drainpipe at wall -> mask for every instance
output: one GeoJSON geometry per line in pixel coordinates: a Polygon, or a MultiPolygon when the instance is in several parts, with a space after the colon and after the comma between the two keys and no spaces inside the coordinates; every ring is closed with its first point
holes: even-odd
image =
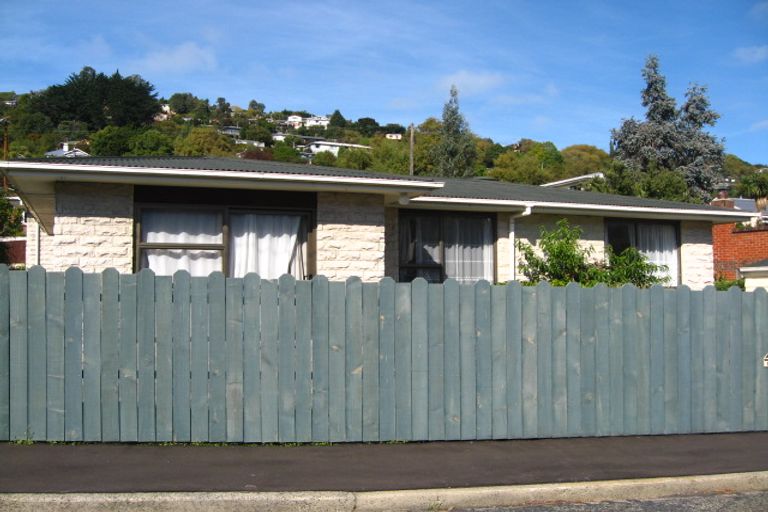
{"type": "Polygon", "coordinates": [[[510,215],[509,226],[510,252],[511,259],[510,263],[511,267],[511,280],[513,281],[517,280],[517,260],[516,240],[515,227],[516,219],[529,216],[532,214],[532,210],[535,205],[527,205],[524,211],[518,214],[510,215]]]}

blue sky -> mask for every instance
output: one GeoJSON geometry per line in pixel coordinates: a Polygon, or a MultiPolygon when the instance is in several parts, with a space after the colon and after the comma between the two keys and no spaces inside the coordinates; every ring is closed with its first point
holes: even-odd
{"type": "Polygon", "coordinates": [[[419,123],[429,116],[439,116],[452,82],[459,88],[461,108],[474,132],[507,145],[523,137],[552,141],[560,148],[583,142],[607,149],[611,130],[624,118],[642,116],[640,70],[648,53],[658,54],[670,93],[680,101],[689,83],[708,85],[712,106],[723,116],[711,132],[725,140],[727,150],[749,161],[768,164],[768,1],[535,1],[271,2],[230,0],[170,2],[5,0],[0,26],[0,89],[26,92],[64,81],[68,75],[88,64],[100,71],[143,75],[164,97],[185,90],[214,101],[219,95],[240,106],[255,98],[271,109],[301,109],[324,115],[338,108],[347,118],[374,117],[381,123],[419,123]]]}

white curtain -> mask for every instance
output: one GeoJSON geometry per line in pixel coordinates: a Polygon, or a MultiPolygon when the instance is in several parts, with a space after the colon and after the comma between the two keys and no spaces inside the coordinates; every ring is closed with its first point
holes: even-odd
{"type": "MultiPolygon", "coordinates": [[[[436,217],[411,217],[403,219],[400,225],[400,236],[399,247],[401,263],[420,265],[436,265],[442,263],[440,251],[440,219],[436,217]]],[[[443,279],[439,268],[420,268],[415,270],[415,276],[423,278],[431,282],[439,282],[443,279]]]]}
{"type": "Polygon", "coordinates": [[[490,218],[454,217],[448,217],[444,219],[445,268],[446,277],[453,278],[461,282],[472,282],[484,279],[493,282],[493,242],[492,223],[490,218]]]}
{"type": "Polygon", "coordinates": [[[215,251],[171,249],[144,249],[143,254],[142,268],[151,268],[157,275],[171,276],[178,270],[187,270],[191,276],[207,276],[213,272],[222,270],[222,259],[220,251],[215,251]]]}
{"type": "Polygon", "coordinates": [[[639,223],[637,227],[637,249],[648,258],[649,261],[657,265],[663,265],[667,267],[666,271],[660,272],[660,275],[669,278],[665,285],[672,286],[677,286],[679,283],[679,274],[677,248],[677,236],[675,226],[668,224],[651,224],[639,223]]]}
{"type": "Polygon", "coordinates": [[[304,255],[305,251],[299,232],[301,224],[301,217],[296,215],[237,214],[231,214],[230,219],[230,272],[233,277],[241,277],[250,272],[254,272],[266,279],[275,279],[286,273],[294,275],[298,279],[303,279],[305,275],[304,255]]]}
{"type": "MultiPolygon", "coordinates": [[[[175,211],[159,210],[145,210],[142,214],[142,241],[149,243],[183,243],[214,244],[222,243],[221,227],[222,223],[221,214],[216,212],[175,211]]],[[[187,270],[192,276],[206,276],[213,272],[222,270],[222,259],[220,251],[210,250],[164,249],[144,249],[142,253],[142,267],[148,267],[158,275],[171,275],[178,270],[187,270]]]]}

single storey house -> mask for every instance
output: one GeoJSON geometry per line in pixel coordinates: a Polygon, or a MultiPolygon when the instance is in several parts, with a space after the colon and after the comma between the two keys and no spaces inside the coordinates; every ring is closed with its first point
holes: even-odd
{"type": "Polygon", "coordinates": [[[301,279],[322,274],[335,281],[357,276],[368,282],[387,276],[403,282],[421,276],[432,282],[452,278],[462,281],[486,280],[501,282],[518,279],[517,239],[536,244],[542,226],[550,228],[562,217],[583,229],[583,243],[592,247],[596,258],[603,259],[607,243],[619,250],[634,245],[655,262],[668,266],[670,283],[700,288],[713,282],[712,225],[747,220],[752,214],[724,208],[499,182],[485,179],[450,179],[393,175],[309,165],[215,158],[149,157],[18,160],[2,162],[0,166],[32,213],[28,226],[27,263],[58,271],[74,265],[92,273],[111,267],[127,273],[147,267],[164,276],[183,268],[198,276],[219,270],[232,277],[254,271],[269,279],[288,272],[301,279]]]}

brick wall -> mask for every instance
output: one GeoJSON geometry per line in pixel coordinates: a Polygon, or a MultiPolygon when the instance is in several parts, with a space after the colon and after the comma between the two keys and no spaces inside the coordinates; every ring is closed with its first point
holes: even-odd
{"type": "Polygon", "coordinates": [[[56,207],[52,236],[39,229],[33,218],[28,221],[26,256],[27,266],[40,264],[50,271],[62,271],[71,266],[77,266],[85,272],[100,272],[108,268],[114,268],[123,273],[133,272],[133,187],[129,185],[119,185],[76,183],[59,183],[56,187],[56,207]],[[38,237],[40,252],[38,256],[38,237]]]}
{"type": "Polygon", "coordinates": [[[768,259],[768,228],[760,228],[742,231],[736,230],[736,224],[721,224],[713,226],[714,268],[715,276],[720,275],[728,279],[738,279],[738,268],[746,264],[768,259]]]}

